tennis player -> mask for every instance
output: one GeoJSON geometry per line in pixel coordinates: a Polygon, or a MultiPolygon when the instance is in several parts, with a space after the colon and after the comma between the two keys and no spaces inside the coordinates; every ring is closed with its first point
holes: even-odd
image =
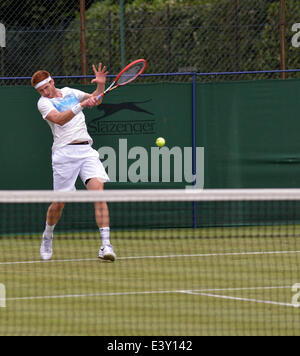
{"type": "MultiPolygon", "coordinates": [[[[93,142],[87,130],[83,109],[94,107],[101,104],[102,99],[98,101],[97,96],[104,91],[107,73],[106,68],[100,63],[97,69],[93,64],[95,77],[91,82],[97,84],[96,90],[91,94],[67,87],[60,89],[56,88],[54,80],[47,71],[42,70],[35,73],[32,77],[31,84],[41,95],[37,106],[43,118],[49,125],[52,131],[54,141],[52,149],[53,187],[55,191],[76,191],[75,183],[79,175],[88,190],[102,191],[104,187],[104,183],[110,180],[100,160],[98,152],[91,147],[93,142]]],[[[106,202],[98,202],[94,204],[96,222],[99,228],[102,241],[98,256],[100,259],[113,261],[117,258],[110,241],[109,212],[106,202]]],[[[53,251],[52,246],[54,230],[62,215],[64,203],[51,203],[47,212],[46,225],[42,240],[40,251],[41,259],[46,260],[51,259],[53,251]]]]}

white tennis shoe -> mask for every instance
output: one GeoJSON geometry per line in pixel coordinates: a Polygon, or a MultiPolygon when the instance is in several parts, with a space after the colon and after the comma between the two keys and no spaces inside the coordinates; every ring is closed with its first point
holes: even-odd
{"type": "Polygon", "coordinates": [[[112,261],[112,262],[116,260],[116,255],[113,250],[113,246],[111,245],[110,245],[101,246],[101,247],[99,251],[98,257],[101,259],[108,261],[112,261]]]}
{"type": "Polygon", "coordinates": [[[42,260],[50,260],[52,256],[53,252],[52,246],[53,238],[47,239],[43,236],[43,237],[40,249],[40,255],[42,260]]]}

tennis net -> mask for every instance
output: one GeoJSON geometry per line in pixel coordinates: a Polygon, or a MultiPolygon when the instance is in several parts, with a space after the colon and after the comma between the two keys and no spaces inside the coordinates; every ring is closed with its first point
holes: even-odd
{"type": "Polygon", "coordinates": [[[0,199],[0,335],[91,335],[148,336],[153,335],[176,336],[211,335],[300,335],[299,314],[300,292],[300,190],[249,190],[108,190],[100,192],[1,191],[0,199]],[[94,203],[107,202],[110,210],[111,243],[118,258],[113,263],[98,259],[98,251],[102,243],[94,215],[94,203]],[[53,202],[66,202],[63,214],[54,231],[52,260],[41,261],[40,248],[48,206],[53,202]]]}

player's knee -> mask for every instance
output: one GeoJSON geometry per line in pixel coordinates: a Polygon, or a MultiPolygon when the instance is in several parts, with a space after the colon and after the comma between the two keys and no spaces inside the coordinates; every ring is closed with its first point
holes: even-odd
{"type": "Polygon", "coordinates": [[[85,182],[88,190],[103,190],[104,188],[104,184],[100,178],[91,178],[93,179],[89,179],[85,182]]]}
{"type": "Polygon", "coordinates": [[[57,212],[61,212],[63,209],[65,204],[64,203],[56,202],[57,203],[52,203],[50,207],[50,210],[57,212]]]}

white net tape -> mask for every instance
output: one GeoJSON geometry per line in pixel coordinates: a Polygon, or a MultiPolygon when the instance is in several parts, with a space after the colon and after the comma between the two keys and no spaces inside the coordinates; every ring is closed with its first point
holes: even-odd
{"type": "Polygon", "coordinates": [[[146,190],[115,190],[93,191],[85,191],[85,190],[70,192],[44,191],[0,191],[0,203],[14,203],[65,202],[95,202],[99,201],[114,202],[128,202],[175,201],[265,201],[300,200],[300,189],[217,189],[199,190],[195,189],[183,190],[179,189],[173,190],[150,189],[146,190]]]}

